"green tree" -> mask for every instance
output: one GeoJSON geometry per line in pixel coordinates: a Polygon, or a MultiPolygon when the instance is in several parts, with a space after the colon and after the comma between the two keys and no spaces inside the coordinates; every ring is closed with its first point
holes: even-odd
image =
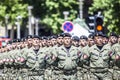
{"type": "Polygon", "coordinates": [[[91,6],[89,9],[90,13],[91,13],[101,10],[104,16],[104,23],[105,27],[107,27],[110,32],[115,31],[115,32],[120,33],[120,26],[119,28],[120,24],[119,20],[120,22],[120,16],[119,18],[120,13],[120,9],[119,11],[120,5],[120,0],[93,0],[92,8],[91,6]]]}
{"type": "Polygon", "coordinates": [[[21,15],[24,20],[23,21],[23,25],[27,26],[26,25],[28,20],[27,15],[28,17],[27,13],[28,15],[27,9],[28,5],[30,5],[34,7],[32,10],[33,16],[41,19],[40,20],[40,21],[42,25],[46,26],[46,29],[52,29],[52,32],[55,34],[61,32],[61,28],[63,21],[64,23],[64,18],[63,11],[69,11],[69,16],[68,20],[72,20],[76,18],[78,9],[78,4],[80,3],[76,0],[0,0],[0,22],[3,23],[6,15],[10,16],[9,17],[9,23],[11,23],[11,25],[14,25],[16,18],[19,15],[21,15]]]}
{"type": "Polygon", "coordinates": [[[21,16],[23,19],[27,17],[27,7],[28,5],[23,3],[23,0],[0,0],[0,19],[1,25],[4,25],[5,23],[5,16],[7,15],[9,18],[9,25],[10,23],[12,27],[11,31],[12,29],[10,36],[12,38],[14,38],[14,29],[15,21],[17,16],[21,16]]]}
{"type": "Polygon", "coordinates": [[[27,7],[28,5],[27,4],[23,4],[23,1],[21,0],[1,0],[0,3],[0,21],[4,22],[2,21],[4,20],[6,15],[10,16],[9,17],[9,20],[12,25],[15,23],[16,17],[20,15],[21,16],[24,18],[27,17],[27,7]]]}
{"type": "Polygon", "coordinates": [[[63,11],[68,11],[70,12],[69,19],[67,20],[72,20],[76,18],[78,9],[78,3],[80,3],[76,0],[26,0],[23,2],[30,4],[28,5],[33,5],[34,9],[33,10],[33,14],[35,17],[39,17],[41,19],[41,23],[45,24],[47,27],[47,28],[51,28],[53,33],[58,33],[62,30],[59,28],[61,28],[63,21],[64,23],[64,18],[63,11]]]}

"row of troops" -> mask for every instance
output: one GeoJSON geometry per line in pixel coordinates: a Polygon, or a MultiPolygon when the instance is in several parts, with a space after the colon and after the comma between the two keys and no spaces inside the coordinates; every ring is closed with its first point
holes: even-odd
{"type": "Polygon", "coordinates": [[[96,35],[91,34],[87,37],[83,35],[84,36],[80,36],[80,38],[76,36],[70,37],[72,36],[68,33],[58,34],[56,37],[55,35],[48,37],[45,36],[41,37],[35,35],[35,36],[28,35],[26,38],[22,39],[18,39],[7,42],[9,43],[5,46],[0,48],[0,80],[120,80],[120,36],[119,36],[114,33],[110,33],[109,37],[105,35],[100,32],[99,32],[95,34],[96,35]]]}

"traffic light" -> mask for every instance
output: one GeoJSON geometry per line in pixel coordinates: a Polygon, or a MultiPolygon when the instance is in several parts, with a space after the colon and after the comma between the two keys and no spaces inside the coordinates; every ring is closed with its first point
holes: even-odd
{"type": "Polygon", "coordinates": [[[88,19],[87,17],[86,22],[89,27],[89,32],[91,33],[95,33],[95,16],[88,16],[88,19]]]}
{"type": "Polygon", "coordinates": [[[103,21],[103,16],[95,16],[95,32],[104,32],[103,21]]]}
{"type": "Polygon", "coordinates": [[[95,34],[97,32],[101,32],[106,33],[104,32],[105,28],[103,26],[103,16],[99,14],[99,16],[97,13],[96,15],[88,16],[88,19],[87,17],[86,22],[89,27],[89,32],[95,34]]]}

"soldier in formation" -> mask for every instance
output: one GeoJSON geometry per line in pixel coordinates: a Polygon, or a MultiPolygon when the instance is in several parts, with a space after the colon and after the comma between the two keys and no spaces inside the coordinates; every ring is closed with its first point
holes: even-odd
{"type": "Polygon", "coordinates": [[[115,33],[110,33],[109,37],[106,35],[100,32],[99,32],[95,34],[96,35],[91,34],[87,37],[83,35],[79,37],[75,36],[72,36],[68,33],[64,33],[56,35],[48,36],[44,36],[40,37],[35,35],[35,36],[28,35],[26,38],[21,39],[17,39],[9,41],[6,46],[4,46],[0,47],[0,80],[120,80],[120,35],[116,35],[115,33]]]}

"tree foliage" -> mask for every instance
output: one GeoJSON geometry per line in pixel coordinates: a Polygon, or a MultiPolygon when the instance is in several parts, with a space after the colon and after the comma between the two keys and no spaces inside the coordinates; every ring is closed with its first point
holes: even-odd
{"type": "Polygon", "coordinates": [[[41,24],[43,24],[48,27],[45,29],[50,28],[51,28],[53,33],[57,33],[61,31],[60,29],[62,25],[63,21],[64,23],[64,18],[63,11],[69,11],[70,15],[69,13],[69,19],[67,20],[72,20],[76,18],[78,9],[78,3],[80,3],[76,0],[1,0],[0,3],[0,21],[3,21],[6,15],[10,16],[9,17],[9,20],[11,24],[14,24],[14,22],[17,16],[20,15],[24,18],[27,18],[23,21],[27,23],[28,16],[26,15],[28,14],[27,9],[28,5],[34,6],[33,7],[32,12],[34,17],[40,18],[41,24]]]}
{"type": "Polygon", "coordinates": [[[57,33],[61,31],[60,30],[61,26],[64,21],[64,18],[63,11],[69,11],[70,15],[69,13],[69,19],[67,20],[72,20],[76,17],[78,8],[78,1],[74,0],[34,0],[36,1],[30,0],[26,0],[23,2],[30,4],[28,5],[32,5],[34,6],[33,13],[35,17],[39,17],[40,18],[42,23],[46,24],[48,27],[48,28],[52,28],[53,33],[57,33]]]}
{"type": "Polygon", "coordinates": [[[23,1],[21,0],[1,0],[0,3],[0,21],[3,23],[6,15],[7,16],[9,17],[9,23],[13,24],[11,25],[15,24],[16,17],[18,16],[22,16],[22,18],[28,17],[27,16],[27,7],[28,5],[27,4],[23,4],[23,1]]]}
{"type": "Polygon", "coordinates": [[[120,24],[119,20],[120,22],[120,16],[119,18],[120,13],[120,9],[119,11],[120,5],[120,0],[93,0],[93,2],[92,7],[89,8],[90,12],[90,13],[101,10],[104,16],[104,23],[105,27],[107,27],[110,32],[114,31],[118,33],[120,33],[120,26],[119,28],[120,24]]]}

